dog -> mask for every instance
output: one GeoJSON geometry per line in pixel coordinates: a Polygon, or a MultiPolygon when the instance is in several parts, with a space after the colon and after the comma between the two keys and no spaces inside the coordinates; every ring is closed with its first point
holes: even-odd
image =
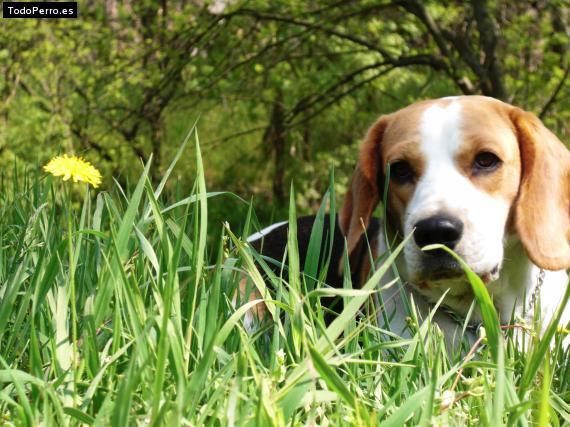
{"type": "MultiPolygon", "coordinates": [[[[442,249],[423,251],[426,245],[441,244],[455,251],[484,282],[497,310],[501,323],[506,325],[514,318],[531,321],[538,301],[543,328],[550,322],[568,286],[567,270],[570,266],[570,151],[535,115],[495,99],[481,96],[458,96],[418,102],[391,114],[381,116],[370,128],[360,149],[358,161],[335,228],[331,264],[326,280],[328,285],[342,288],[342,275],[349,266],[354,284],[363,284],[371,269],[369,251],[375,259],[387,251],[387,242],[398,242],[412,233],[396,263],[405,291],[412,296],[422,316],[426,316],[440,299],[444,308],[437,311],[434,319],[452,345],[456,345],[461,326],[456,317],[465,318],[474,302],[473,291],[458,261],[442,249]],[[382,200],[385,184],[387,188],[385,224],[373,217],[373,212],[382,200]],[[342,261],[345,249],[349,260],[347,267],[342,261]]],[[[280,261],[286,249],[288,224],[283,221],[248,237],[248,242],[262,254],[280,261]]],[[[407,313],[398,287],[393,286],[382,294],[385,306],[379,308],[390,313],[392,332],[405,334],[407,313]]],[[[304,260],[314,217],[299,218],[298,228],[300,259],[304,260]]],[[[476,325],[483,319],[476,308],[470,313],[469,324],[476,325]]],[[[565,308],[561,321],[564,326],[570,321],[570,308],[565,308]]],[[[392,279],[386,276],[380,286],[392,279]]]]}

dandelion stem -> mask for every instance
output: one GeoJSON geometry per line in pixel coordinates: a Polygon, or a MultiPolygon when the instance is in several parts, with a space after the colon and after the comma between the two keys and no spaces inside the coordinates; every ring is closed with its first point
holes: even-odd
{"type": "Polygon", "coordinates": [[[76,389],[77,373],[77,323],[76,300],[75,277],[74,252],[73,243],[72,204],[71,192],[66,190],[67,208],[68,246],[69,264],[69,281],[70,297],[71,315],[72,347],[72,360],[74,405],[75,403],[76,389]]]}

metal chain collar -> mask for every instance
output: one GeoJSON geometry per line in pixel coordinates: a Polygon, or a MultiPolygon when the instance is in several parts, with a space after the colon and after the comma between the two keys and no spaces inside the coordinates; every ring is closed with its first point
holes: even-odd
{"type": "MultiPolygon", "coordinates": [[[[545,278],[545,270],[541,268],[537,277],[536,284],[533,289],[532,292],[526,313],[528,316],[529,312],[532,316],[532,313],[545,278]]],[[[458,322],[461,322],[461,318],[453,311],[448,309],[444,306],[442,306],[445,312],[458,322]]],[[[477,333],[478,329],[482,326],[482,322],[475,324],[471,324],[466,327],[477,333]]]]}
{"type": "Polygon", "coordinates": [[[537,277],[537,281],[530,298],[528,309],[528,313],[532,311],[534,307],[544,281],[545,276],[545,272],[544,269],[540,269],[539,273],[537,277]]]}

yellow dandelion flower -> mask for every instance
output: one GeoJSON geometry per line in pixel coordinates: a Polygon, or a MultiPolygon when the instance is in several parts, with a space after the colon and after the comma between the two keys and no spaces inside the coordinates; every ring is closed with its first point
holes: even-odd
{"type": "Polygon", "coordinates": [[[44,170],[55,176],[62,176],[64,181],[68,181],[71,177],[75,183],[81,181],[92,185],[96,189],[101,183],[102,178],[100,172],[90,163],[79,157],[64,155],[62,156],[57,156],[50,160],[48,164],[44,166],[44,170]]]}

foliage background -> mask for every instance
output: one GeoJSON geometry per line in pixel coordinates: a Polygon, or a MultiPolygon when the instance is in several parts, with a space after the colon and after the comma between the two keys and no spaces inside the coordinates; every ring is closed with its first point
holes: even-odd
{"type": "MultiPolygon", "coordinates": [[[[198,118],[209,190],[230,190],[249,199],[253,194],[255,208],[264,220],[284,215],[291,180],[296,185],[300,212],[314,211],[328,183],[327,174],[331,163],[337,169],[337,194],[342,194],[354,162],[359,142],[376,117],[420,99],[459,94],[483,94],[499,98],[537,113],[563,141],[570,142],[569,44],[570,40],[570,4],[565,0],[509,1],[505,0],[433,1],[410,0],[392,1],[231,1],[108,0],[79,2],[79,20],[4,20],[0,28],[0,166],[5,175],[11,175],[15,159],[19,168],[34,168],[59,152],[81,154],[103,170],[108,188],[114,179],[123,185],[141,173],[140,163],[154,154],[153,178],[156,183],[193,122],[198,118]]],[[[195,160],[189,151],[169,189],[187,194],[195,177],[195,160]]],[[[243,217],[244,205],[228,200],[210,206],[212,215],[231,220],[243,217]]]]}
{"type": "MultiPolygon", "coordinates": [[[[492,303],[478,277],[470,277],[482,298],[487,344],[479,347],[475,359],[447,353],[441,331],[427,319],[410,318],[411,339],[401,339],[382,329],[373,307],[360,309],[395,255],[383,263],[362,290],[351,290],[350,279],[336,292],[320,286],[316,294],[305,293],[310,280],[299,274],[300,259],[292,230],[287,255],[288,283],[278,277],[267,278],[273,294],[264,296],[276,317],[252,335],[245,332],[240,319],[248,304],[234,311],[230,299],[245,272],[260,290],[266,286],[238,232],[246,236],[256,225],[237,198],[207,197],[206,191],[229,190],[253,201],[262,222],[285,217],[290,181],[295,184],[299,213],[313,211],[329,182],[329,165],[336,166],[336,194],[342,195],[363,134],[377,116],[423,98],[476,92],[504,99],[536,113],[565,141],[569,142],[569,5],[567,1],[314,1],[244,1],[81,1],[78,20],[2,20],[0,35],[0,424],[15,425],[180,425],[377,425],[551,425],[570,424],[570,356],[560,345],[566,330],[553,321],[543,339],[527,333],[524,324],[501,331],[492,303]],[[81,154],[104,171],[103,192],[77,194],[39,169],[53,154],[81,154]],[[197,116],[205,166],[190,142],[162,192],[161,180],[197,116]],[[346,301],[345,308],[325,332],[320,298],[336,296],[346,301]],[[512,337],[520,327],[531,342],[530,351],[521,352],[512,337]],[[230,220],[231,226],[216,242],[221,220],[230,220]],[[141,171],[152,152],[155,162],[141,171]]],[[[316,269],[319,247],[312,245],[307,257],[316,269]]],[[[288,214],[295,225],[295,203],[288,214]]]]}

